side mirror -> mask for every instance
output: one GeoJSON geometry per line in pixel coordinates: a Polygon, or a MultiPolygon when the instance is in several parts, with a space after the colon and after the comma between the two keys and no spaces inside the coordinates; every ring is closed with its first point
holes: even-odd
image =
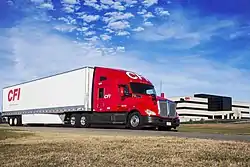
{"type": "Polygon", "coordinates": [[[128,97],[132,96],[131,92],[130,94],[129,91],[126,86],[122,85],[122,87],[121,85],[119,89],[120,91],[120,96],[123,97],[128,97]]]}
{"type": "Polygon", "coordinates": [[[123,97],[125,93],[124,92],[124,87],[121,87],[119,88],[120,92],[119,92],[121,97],[123,97]]]}

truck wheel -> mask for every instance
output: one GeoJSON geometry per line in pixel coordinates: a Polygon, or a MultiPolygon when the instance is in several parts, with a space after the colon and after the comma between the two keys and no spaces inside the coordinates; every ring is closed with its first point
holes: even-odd
{"type": "Polygon", "coordinates": [[[80,127],[85,128],[91,127],[90,126],[90,115],[86,114],[82,114],[80,118],[80,127]]]}
{"type": "Polygon", "coordinates": [[[22,122],[22,116],[20,115],[16,117],[17,121],[17,125],[15,126],[22,126],[23,125],[22,122]]]}
{"type": "Polygon", "coordinates": [[[14,117],[13,120],[13,125],[16,126],[18,125],[18,121],[17,117],[14,117]]]}
{"type": "Polygon", "coordinates": [[[72,114],[70,118],[70,122],[71,126],[75,127],[79,127],[80,121],[80,114],[72,114]]]}
{"type": "Polygon", "coordinates": [[[9,117],[8,120],[10,121],[8,121],[10,126],[13,126],[13,118],[9,117]]]}
{"type": "Polygon", "coordinates": [[[141,116],[138,112],[134,112],[130,114],[128,118],[128,127],[131,129],[141,129],[142,122],[140,121],[142,121],[141,116]]]}

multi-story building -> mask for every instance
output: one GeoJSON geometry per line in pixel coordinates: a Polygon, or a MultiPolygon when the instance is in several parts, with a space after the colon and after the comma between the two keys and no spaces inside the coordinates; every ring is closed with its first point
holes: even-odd
{"type": "Polygon", "coordinates": [[[183,122],[190,121],[190,119],[194,121],[204,119],[206,120],[211,119],[250,119],[250,101],[249,103],[245,102],[234,101],[233,102],[231,97],[220,96],[216,95],[204,94],[196,94],[192,96],[174,97],[170,97],[170,99],[175,101],[177,104],[177,111],[180,117],[182,123],[183,122]]]}

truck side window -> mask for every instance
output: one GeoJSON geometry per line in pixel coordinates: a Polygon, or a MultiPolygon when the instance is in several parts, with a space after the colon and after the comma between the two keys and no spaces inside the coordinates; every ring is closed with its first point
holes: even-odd
{"type": "Polygon", "coordinates": [[[104,98],[104,88],[99,88],[99,98],[104,98]]]}
{"type": "Polygon", "coordinates": [[[100,78],[100,82],[101,81],[107,80],[107,77],[103,76],[101,76],[100,78]]]}
{"type": "Polygon", "coordinates": [[[129,89],[127,85],[125,85],[124,88],[124,94],[129,94],[129,89]]]}

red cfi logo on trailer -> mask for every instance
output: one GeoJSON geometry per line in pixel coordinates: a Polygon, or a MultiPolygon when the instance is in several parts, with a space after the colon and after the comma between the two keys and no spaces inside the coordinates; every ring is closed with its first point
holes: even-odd
{"type": "Polygon", "coordinates": [[[8,99],[9,103],[11,101],[19,100],[20,99],[20,95],[21,89],[19,88],[15,88],[17,89],[11,89],[8,93],[8,99]]]}

